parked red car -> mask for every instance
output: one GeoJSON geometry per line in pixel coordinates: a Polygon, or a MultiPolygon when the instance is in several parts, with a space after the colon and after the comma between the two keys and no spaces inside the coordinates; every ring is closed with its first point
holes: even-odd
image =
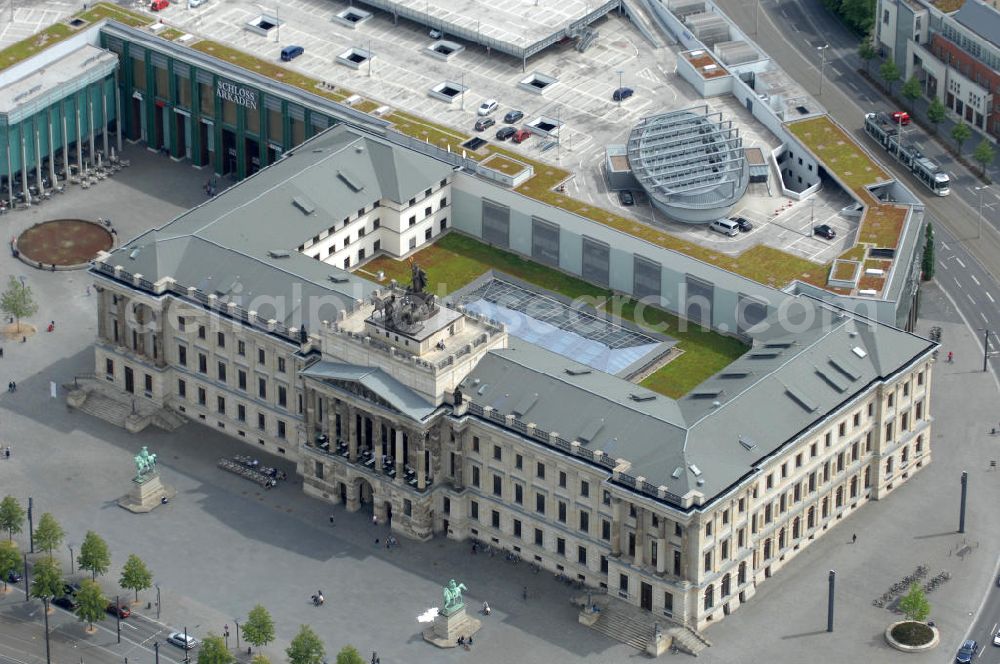
{"type": "Polygon", "coordinates": [[[149,7],[151,11],[160,11],[169,7],[169,0],[152,0],[150,7],[149,7]]]}
{"type": "Polygon", "coordinates": [[[113,601],[107,605],[106,609],[109,614],[113,615],[117,612],[119,618],[123,619],[127,618],[131,615],[130,608],[126,605],[123,604],[117,607],[113,601]]]}
{"type": "Polygon", "coordinates": [[[526,129],[520,129],[513,135],[512,140],[515,143],[521,143],[526,140],[531,136],[531,132],[526,129]]]}

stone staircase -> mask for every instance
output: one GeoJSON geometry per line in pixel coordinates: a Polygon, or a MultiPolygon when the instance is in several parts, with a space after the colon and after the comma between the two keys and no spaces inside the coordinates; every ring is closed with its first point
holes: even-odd
{"type": "Polygon", "coordinates": [[[97,391],[87,391],[82,402],[76,407],[80,411],[106,421],[119,427],[125,428],[127,419],[131,412],[131,406],[120,402],[97,391]]]}
{"type": "MultiPolygon", "coordinates": [[[[711,644],[704,636],[689,627],[666,617],[657,616],[650,612],[609,595],[598,595],[591,600],[600,607],[600,617],[590,626],[594,629],[613,639],[633,647],[643,652],[648,652],[658,622],[664,638],[668,639],[677,650],[696,656],[711,644]]],[[[575,604],[582,607],[587,603],[584,597],[573,600],[575,604]]]]}
{"type": "Polygon", "coordinates": [[[165,406],[154,413],[152,417],[151,423],[164,431],[171,432],[188,422],[188,419],[174,410],[169,406],[165,406]]]}

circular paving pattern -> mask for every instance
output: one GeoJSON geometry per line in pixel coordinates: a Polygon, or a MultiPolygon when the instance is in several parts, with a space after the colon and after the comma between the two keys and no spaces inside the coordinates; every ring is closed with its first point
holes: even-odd
{"type": "Polygon", "coordinates": [[[84,265],[102,251],[108,250],[114,245],[111,233],[102,226],[90,221],[75,219],[59,219],[39,223],[27,229],[18,236],[16,243],[18,251],[26,258],[43,266],[55,265],[61,267],[84,265]]]}

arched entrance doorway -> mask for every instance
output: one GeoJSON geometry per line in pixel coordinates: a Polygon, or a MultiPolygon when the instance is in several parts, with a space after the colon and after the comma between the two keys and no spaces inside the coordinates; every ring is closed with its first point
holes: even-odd
{"type": "Polygon", "coordinates": [[[357,477],[354,481],[354,487],[358,500],[360,508],[369,511],[373,509],[374,501],[374,491],[372,486],[368,480],[363,477],[357,477]]]}

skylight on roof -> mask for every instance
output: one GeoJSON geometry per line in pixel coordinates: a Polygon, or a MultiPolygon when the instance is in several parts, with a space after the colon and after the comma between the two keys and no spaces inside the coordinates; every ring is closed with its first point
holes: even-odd
{"type": "Polygon", "coordinates": [[[818,406],[803,392],[790,386],[785,386],[785,392],[789,397],[804,409],[809,412],[814,412],[818,410],[818,406]]]}
{"type": "Polygon", "coordinates": [[[853,381],[858,379],[861,375],[859,371],[846,362],[837,359],[829,356],[828,363],[853,381]]]}
{"type": "Polygon", "coordinates": [[[757,444],[752,440],[741,435],[738,440],[741,446],[745,448],[748,451],[752,450],[757,447],[757,444]]]}
{"type": "Polygon", "coordinates": [[[859,346],[852,347],[852,352],[856,355],[861,358],[865,358],[867,356],[867,352],[859,346]]]}
{"type": "Polygon", "coordinates": [[[772,359],[778,357],[780,354],[780,350],[762,350],[749,353],[749,357],[753,359],[772,359]]]}
{"type": "Polygon", "coordinates": [[[302,212],[307,215],[312,214],[315,210],[315,205],[307,198],[303,196],[294,196],[291,203],[302,212]]]}
{"type": "Polygon", "coordinates": [[[630,393],[629,398],[634,401],[639,402],[650,401],[656,399],[656,395],[652,393],[630,393]]]}
{"type": "Polygon", "coordinates": [[[697,477],[701,476],[702,472],[695,464],[689,464],[689,470],[697,477]]]}

